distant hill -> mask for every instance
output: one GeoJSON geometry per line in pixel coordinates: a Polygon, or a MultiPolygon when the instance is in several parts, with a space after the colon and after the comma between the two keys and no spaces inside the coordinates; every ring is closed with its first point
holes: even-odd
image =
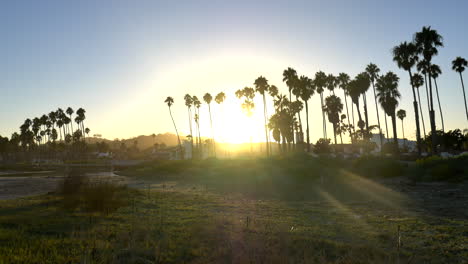
{"type": "MultiPolygon", "coordinates": [[[[176,135],[172,133],[165,133],[163,134],[155,134],[155,136],[151,135],[141,135],[136,137],[125,139],[117,139],[111,140],[103,138],[91,137],[86,138],[86,142],[92,144],[98,142],[105,142],[110,145],[111,148],[119,148],[123,142],[128,147],[133,146],[136,140],[138,149],[142,150],[147,149],[151,147],[156,143],[160,144],[164,143],[167,146],[175,146],[178,144],[176,135]]],[[[181,137],[182,142],[186,137],[181,137]]]]}

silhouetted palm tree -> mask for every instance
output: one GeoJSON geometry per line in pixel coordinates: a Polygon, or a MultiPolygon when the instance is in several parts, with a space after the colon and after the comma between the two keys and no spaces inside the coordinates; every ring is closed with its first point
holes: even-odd
{"type": "MultiPolygon", "coordinates": [[[[344,94],[345,103],[346,109],[346,114],[349,128],[351,126],[350,123],[350,117],[348,109],[347,99],[348,93],[348,84],[350,80],[350,78],[348,74],[344,73],[340,73],[337,78],[337,79],[339,83],[339,87],[343,90],[344,94]]],[[[350,136],[351,138],[351,135],[350,136]]]]}
{"type": "Polygon", "coordinates": [[[167,97],[164,102],[167,104],[174,127],[177,135],[179,148],[182,155],[182,148],[178,131],[172,114],[171,107],[174,103],[174,99],[171,97],[167,97]]]}
{"type": "Polygon", "coordinates": [[[442,72],[439,66],[435,64],[432,64],[429,69],[431,73],[432,78],[433,78],[436,89],[436,94],[439,108],[441,119],[442,131],[445,131],[443,115],[441,106],[439,94],[438,90],[437,79],[442,73],[442,72]]]}
{"type": "MultiPolygon", "coordinates": [[[[426,92],[427,105],[428,109],[428,113],[431,111],[430,98],[429,99],[428,73],[430,66],[430,65],[426,60],[422,60],[417,63],[417,69],[424,77],[424,81],[426,92]]],[[[422,104],[422,102],[419,103],[422,104]]]]}
{"type": "Polygon", "coordinates": [[[266,152],[268,157],[270,154],[269,135],[267,125],[267,115],[266,100],[265,93],[268,92],[269,86],[268,81],[265,77],[261,76],[256,79],[254,83],[256,91],[262,95],[264,112],[264,119],[266,146],[266,152]]]}
{"type": "Polygon", "coordinates": [[[425,127],[424,116],[422,110],[420,95],[419,88],[423,86],[424,84],[424,79],[422,75],[418,73],[414,73],[412,77],[412,86],[417,90],[417,94],[419,103],[419,108],[421,115],[421,119],[423,127],[424,139],[426,136],[426,132],[425,127]]]}
{"type": "MultiPolygon", "coordinates": [[[[392,51],[393,55],[393,61],[397,63],[398,67],[403,69],[408,72],[410,79],[410,83],[412,87],[413,99],[413,107],[415,118],[418,155],[422,154],[421,153],[421,136],[419,119],[418,106],[418,101],[416,98],[415,83],[413,79],[413,75],[411,70],[413,66],[414,67],[418,60],[417,52],[417,48],[415,44],[406,42],[403,42],[399,45],[394,47],[392,51]]],[[[421,106],[419,105],[419,106],[421,110],[421,106]]],[[[419,94],[419,88],[418,91],[419,94]]]]}
{"type": "Polygon", "coordinates": [[[325,99],[325,103],[324,110],[327,114],[329,121],[333,124],[334,136],[335,146],[337,143],[337,139],[336,134],[340,120],[340,113],[341,113],[343,109],[343,105],[341,102],[340,98],[334,95],[330,95],[325,99]]]}
{"type": "Polygon", "coordinates": [[[188,94],[187,93],[184,97],[185,103],[186,108],[187,106],[189,125],[190,135],[190,140],[192,155],[192,159],[193,157],[194,151],[193,138],[194,134],[193,136],[192,119],[192,114],[191,109],[193,102],[192,96],[191,96],[188,94]]]}
{"type": "MultiPolygon", "coordinates": [[[[215,102],[219,105],[223,103],[225,101],[226,97],[225,93],[223,92],[218,93],[215,97],[215,102]]],[[[215,150],[215,156],[216,154],[216,148],[215,150]]]]}
{"type": "Polygon", "coordinates": [[[378,77],[380,70],[377,65],[371,63],[367,65],[366,70],[372,85],[374,96],[375,105],[378,124],[379,133],[380,141],[381,146],[383,146],[383,136],[380,123],[379,110],[376,93],[375,88],[375,81],[378,77]]]}
{"type": "MultiPolygon", "coordinates": [[[[433,29],[429,26],[430,27],[423,27],[420,32],[415,33],[414,38],[418,51],[423,57],[430,67],[432,58],[438,54],[438,47],[443,47],[443,39],[441,35],[439,35],[437,31],[433,29]]],[[[429,70],[428,73],[429,95],[430,101],[430,113],[431,131],[432,139],[431,141],[433,154],[437,152],[436,133],[436,129],[434,108],[432,90],[432,79],[431,73],[429,70]]]]}
{"type": "Polygon", "coordinates": [[[404,130],[404,126],[403,121],[405,117],[406,119],[406,111],[402,109],[401,109],[397,111],[397,117],[401,120],[402,124],[402,133],[403,139],[405,142],[404,130]]]}
{"type": "Polygon", "coordinates": [[[328,74],[326,78],[326,86],[329,91],[334,95],[336,95],[335,94],[334,90],[338,83],[337,78],[332,74],[328,74]]]}
{"type": "Polygon", "coordinates": [[[456,59],[452,61],[452,69],[457,72],[459,73],[462,86],[466,114],[467,120],[468,118],[468,109],[467,104],[465,91],[464,84],[463,80],[462,73],[465,69],[466,66],[467,68],[468,63],[465,59],[461,57],[457,57],[456,59]]]}
{"type": "Polygon", "coordinates": [[[73,124],[71,123],[74,123],[70,121],[73,120],[72,115],[74,112],[74,110],[70,107],[69,106],[66,110],[66,112],[69,116],[70,122],[67,122],[71,124],[71,133],[73,133],[73,124]]]}
{"type": "Polygon", "coordinates": [[[397,75],[392,72],[388,72],[388,73],[378,78],[376,84],[377,95],[379,102],[387,115],[391,116],[392,122],[393,132],[395,148],[397,151],[398,147],[397,135],[396,124],[396,114],[395,112],[398,105],[398,99],[400,98],[400,94],[398,90],[398,86],[399,78],[397,75]]]}
{"type": "Polygon", "coordinates": [[[324,107],[323,93],[325,88],[327,84],[327,76],[324,72],[320,71],[315,74],[315,76],[314,83],[316,88],[316,92],[319,93],[321,101],[321,107],[323,122],[323,137],[327,139],[326,122],[324,107]]]}
{"type": "Polygon", "coordinates": [[[213,98],[212,98],[211,94],[207,93],[203,96],[203,99],[208,106],[210,119],[210,123],[212,134],[213,151],[214,155],[216,153],[215,148],[215,144],[214,133],[212,121],[211,108],[211,103],[213,98]]]}
{"type": "Polygon", "coordinates": [[[194,119],[196,124],[198,135],[198,137],[196,134],[197,140],[197,146],[199,157],[202,157],[203,152],[202,147],[201,135],[200,128],[200,111],[201,103],[197,96],[192,96],[193,104],[193,105],[195,108],[195,114],[194,119]]]}
{"type": "Polygon", "coordinates": [[[292,91],[294,88],[297,82],[298,78],[296,70],[290,67],[287,68],[287,69],[283,71],[283,82],[286,82],[287,87],[288,85],[289,95],[289,101],[292,101],[292,91]]]}
{"type": "Polygon", "coordinates": [[[309,117],[308,102],[311,97],[315,92],[315,88],[313,80],[309,78],[306,76],[301,76],[299,80],[298,85],[300,88],[300,97],[304,102],[306,110],[306,126],[307,148],[307,152],[310,152],[310,143],[309,122],[309,117]]]}
{"type": "MultiPolygon", "coordinates": [[[[241,105],[242,108],[246,116],[250,118],[253,114],[253,110],[255,106],[253,100],[255,96],[255,90],[250,87],[246,87],[241,90],[237,90],[235,93],[236,97],[240,98],[238,99],[244,98],[244,102],[241,105]]],[[[252,136],[250,137],[251,145],[251,152],[253,152],[252,145],[252,136]]]]}

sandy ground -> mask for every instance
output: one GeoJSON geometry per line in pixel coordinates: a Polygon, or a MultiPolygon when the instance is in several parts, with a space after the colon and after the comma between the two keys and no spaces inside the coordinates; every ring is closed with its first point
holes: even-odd
{"type": "MultiPolygon", "coordinates": [[[[43,194],[56,191],[58,186],[62,181],[64,176],[50,176],[52,175],[44,176],[7,176],[7,173],[2,173],[0,179],[0,200],[7,200],[12,199],[43,194]]],[[[126,184],[128,184],[127,177],[119,176],[109,172],[101,172],[99,173],[89,173],[87,175],[94,179],[105,180],[109,179],[126,184]]]]}

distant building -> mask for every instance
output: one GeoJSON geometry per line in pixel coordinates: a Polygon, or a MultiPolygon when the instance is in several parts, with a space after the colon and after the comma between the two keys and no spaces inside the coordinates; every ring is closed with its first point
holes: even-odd
{"type": "MultiPolygon", "coordinates": [[[[401,139],[399,138],[397,139],[399,148],[407,147],[409,152],[416,151],[416,147],[417,147],[416,141],[409,140],[405,139],[401,139]]],[[[377,147],[375,151],[380,151],[382,146],[381,147],[380,136],[379,134],[372,134],[372,139],[371,137],[370,141],[376,143],[377,147]]],[[[387,143],[388,142],[393,142],[393,138],[391,138],[387,139],[384,134],[382,134],[383,140],[383,144],[387,143]]]]}

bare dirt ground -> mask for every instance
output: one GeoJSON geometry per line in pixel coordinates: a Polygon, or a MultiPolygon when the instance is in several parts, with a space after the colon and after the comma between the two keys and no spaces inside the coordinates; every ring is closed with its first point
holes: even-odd
{"type": "MultiPolygon", "coordinates": [[[[40,173],[41,176],[9,176],[9,173],[2,173],[0,176],[0,200],[7,200],[30,196],[45,194],[51,192],[55,192],[65,176],[57,175],[53,175],[45,173],[40,173]],[[47,175],[42,176],[43,174],[47,175]]],[[[127,178],[123,176],[118,176],[110,172],[100,172],[96,173],[89,173],[87,174],[90,178],[98,180],[111,180],[121,182],[127,185],[127,178]]],[[[14,175],[18,174],[16,171],[14,175]]],[[[35,174],[39,175],[39,173],[35,174]]]]}

